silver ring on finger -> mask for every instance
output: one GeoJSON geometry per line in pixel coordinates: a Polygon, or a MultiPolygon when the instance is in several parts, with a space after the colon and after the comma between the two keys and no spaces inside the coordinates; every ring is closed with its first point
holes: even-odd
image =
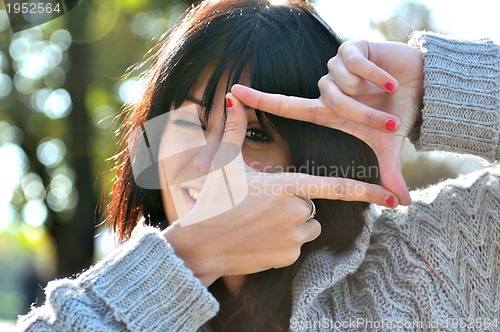
{"type": "Polygon", "coordinates": [[[316,213],[316,207],[314,203],[311,199],[309,199],[310,203],[311,203],[312,207],[311,213],[307,220],[307,221],[313,219],[315,217],[316,213]]]}

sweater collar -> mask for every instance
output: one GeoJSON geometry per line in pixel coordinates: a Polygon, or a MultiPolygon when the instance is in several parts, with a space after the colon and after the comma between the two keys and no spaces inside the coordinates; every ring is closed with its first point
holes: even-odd
{"type": "Polygon", "coordinates": [[[365,213],[365,226],[353,245],[350,250],[337,254],[333,254],[326,249],[321,249],[313,252],[305,258],[293,282],[293,303],[292,316],[296,316],[305,312],[304,307],[308,306],[325,290],[331,287],[343,278],[357,270],[364,259],[370,240],[370,239],[375,218],[380,215],[381,211],[379,207],[372,204],[365,213]]]}

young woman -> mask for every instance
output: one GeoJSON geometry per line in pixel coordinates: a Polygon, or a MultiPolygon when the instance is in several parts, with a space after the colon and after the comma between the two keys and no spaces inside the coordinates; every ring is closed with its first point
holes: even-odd
{"type": "MultiPolygon", "coordinates": [[[[416,125],[422,92],[421,54],[400,44],[392,49],[407,53],[413,77],[398,76],[385,63],[357,55],[350,46],[329,63],[330,71],[320,82],[322,100],[290,99],[283,94],[315,99],[321,95],[316,83],[327,71],[326,62],[337,53],[340,42],[304,1],[291,1],[278,5],[257,1],[205,1],[191,10],[164,41],[150,75],[148,89],[125,123],[124,150],[120,155],[117,180],[108,218],[121,238],[129,240],[114,253],[75,279],[54,281],[47,287],[48,302],[20,319],[20,327],[35,330],[147,330],[186,331],[205,330],[266,331],[348,329],[370,329],[370,325],[346,326],[353,317],[360,318],[359,324],[387,322],[406,324],[419,321],[445,326],[460,318],[498,318],[498,307],[490,300],[498,287],[499,175],[494,169],[415,194],[410,208],[384,209],[360,201],[391,207],[410,202],[394,160],[401,137],[416,125]],[[240,147],[243,161],[254,170],[246,173],[249,194],[230,209],[212,215],[206,211],[219,204],[222,184],[215,181],[210,168],[223,152],[224,142],[240,147]],[[136,133],[148,133],[149,123],[169,114],[157,144],[147,143],[153,156],[175,156],[155,165],[160,190],[141,187],[134,169],[139,153],[136,133]],[[199,122],[205,142],[201,149],[181,149],[171,155],[172,141],[196,129],[199,122]],[[368,77],[373,83],[362,86],[367,73],[351,69],[356,60],[363,68],[384,67],[384,82],[368,77]],[[365,171],[376,164],[379,157],[381,181],[396,194],[376,185],[379,176],[365,171]],[[136,227],[142,217],[145,223],[167,228],[162,233],[151,227],[136,227]],[[231,94],[226,94],[236,82],[269,94],[235,85],[231,94]],[[355,53],[354,61],[343,61],[345,54],[355,53]],[[401,105],[408,105],[409,113],[398,111],[401,105]],[[306,170],[310,175],[283,171],[306,170]],[[346,171],[358,166],[366,172],[346,171]],[[266,191],[270,184],[281,191],[266,191]],[[272,112],[302,121],[275,116],[272,112]],[[329,173],[330,167],[344,172],[329,173]],[[370,98],[359,92],[368,89],[370,98]],[[383,86],[383,95],[374,86],[383,86]],[[135,227],[138,234],[129,239],[135,227]]],[[[489,130],[489,138],[498,159],[498,102],[488,110],[481,101],[469,114],[475,129],[489,130]],[[481,114],[491,115],[484,122],[481,114]]],[[[475,72],[482,82],[497,84],[500,69],[491,52],[487,74],[475,72]]],[[[421,129],[433,127],[440,103],[428,104],[424,110],[421,129]]],[[[472,101],[487,93],[480,85],[469,93],[472,101]]],[[[436,54],[442,54],[442,39],[433,39],[436,54]]],[[[454,142],[466,141],[461,130],[454,132],[454,142]]],[[[498,101],[498,90],[492,89],[489,96],[498,101]]],[[[437,84],[426,76],[425,88],[437,84]]],[[[464,75],[447,70],[447,74],[461,79],[464,75]]],[[[454,79],[449,81],[450,91],[456,90],[454,79]]],[[[461,118],[451,119],[453,130],[461,118]]],[[[473,60],[480,63],[484,60],[479,53],[473,60]]],[[[440,74],[449,67],[437,65],[440,74]]],[[[458,53],[453,62],[464,61],[458,53]]],[[[466,110],[467,103],[457,107],[466,110]]]]}
{"type": "MultiPolygon", "coordinates": [[[[127,133],[153,121],[166,122],[163,137],[147,131],[148,141],[161,141],[153,155],[163,155],[159,167],[161,190],[146,190],[134,184],[134,172],[128,155],[124,153],[109,212],[111,223],[122,239],[127,239],[141,216],[148,223],[165,227],[182,217],[200,221],[208,218],[207,207],[223,205],[222,196],[212,191],[204,200],[200,188],[211,189],[211,185],[204,183],[214,152],[218,151],[225,123],[225,97],[231,85],[238,82],[266,91],[306,97],[319,97],[317,82],[327,69],[325,65],[340,45],[340,41],[305,3],[297,1],[281,6],[272,6],[266,1],[207,1],[191,12],[164,43],[156,65],[151,73],[149,89],[126,123],[130,124],[127,133]],[[196,149],[195,130],[191,127],[198,124],[203,129],[206,145],[204,149],[196,149]],[[169,111],[168,120],[156,120],[169,111]],[[194,210],[194,194],[200,201],[194,210]],[[168,152],[169,147],[180,153],[168,152]]],[[[303,258],[310,249],[326,247],[339,252],[350,247],[363,228],[366,203],[327,200],[316,201],[317,219],[327,221],[320,226],[316,219],[308,220],[312,204],[304,197],[283,195],[259,185],[261,196],[251,191],[245,203],[236,207],[227,222],[232,225],[219,228],[207,227],[204,223],[192,226],[202,229],[197,231],[206,236],[202,239],[190,229],[171,228],[169,243],[177,243],[179,237],[187,241],[174,246],[176,252],[209,289],[221,305],[220,313],[208,324],[221,330],[248,330],[283,329],[288,326],[291,307],[291,284],[301,259],[297,263],[301,249],[303,258]],[[255,246],[266,248],[269,260],[255,259],[255,246]],[[228,268],[219,265],[230,260],[245,264],[240,267],[231,262],[228,268]],[[254,238],[258,243],[250,245],[248,238],[254,238]],[[301,248],[302,243],[311,241],[317,237],[315,241],[301,248]],[[270,241],[279,243],[269,249],[270,241]],[[288,225],[290,231],[282,231],[288,225]],[[263,272],[241,277],[259,271],[263,272]]],[[[234,98],[232,105],[235,121],[247,122],[246,134],[236,134],[245,164],[259,172],[271,172],[301,168],[313,175],[329,176],[324,172],[332,165],[347,172],[353,167],[362,170],[347,174],[354,179],[377,184],[378,176],[374,155],[366,144],[344,133],[319,126],[263,114],[248,108],[244,112],[241,104],[234,98]]],[[[248,173],[249,190],[254,189],[258,181],[266,183],[268,188],[285,188],[292,178],[268,177],[248,173]]],[[[387,191],[376,199],[380,205],[393,194],[387,191]]],[[[353,193],[346,200],[362,200],[353,193]]],[[[334,186],[331,181],[321,187],[334,186]]]]}

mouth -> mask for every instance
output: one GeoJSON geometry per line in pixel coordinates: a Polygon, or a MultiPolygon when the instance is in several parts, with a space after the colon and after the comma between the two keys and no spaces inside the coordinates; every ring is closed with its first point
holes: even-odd
{"type": "Polygon", "coordinates": [[[189,209],[195,208],[194,207],[197,201],[198,196],[200,192],[200,190],[190,187],[185,187],[187,188],[182,188],[183,195],[186,203],[189,209]]]}
{"type": "Polygon", "coordinates": [[[187,188],[187,191],[188,195],[196,201],[197,201],[198,196],[200,191],[196,189],[192,188],[187,188]]]}

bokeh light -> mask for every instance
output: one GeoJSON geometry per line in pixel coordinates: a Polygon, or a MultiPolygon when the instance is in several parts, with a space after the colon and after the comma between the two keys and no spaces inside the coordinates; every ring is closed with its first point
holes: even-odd
{"type": "MultiPolygon", "coordinates": [[[[8,203],[1,199],[1,196],[0,198],[0,230],[1,230],[10,226],[15,217],[16,211],[12,204],[8,203]]],[[[0,195],[2,191],[0,189],[0,195]]]]}
{"type": "Polygon", "coordinates": [[[48,213],[47,208],[43,201],[37,199],[35,200],[28,200],[23,207],[22,212],[22,216],[25,223],[33,227],[39,227],[43,225],[47,217],[48,213]]]}
{"type": "Polygon", "coordinates": [[[34,92],[35,86],[35,81],[26,77],[19,73],[14,74],[14,84],[17,90],[18,91],[23,94],[30,94],[34,92]]]}
{"type": "MultiPolygon", "coordinates": [[[[0,146],[0,229],[10,225],[14,219],[16,212],[15,208],[12,206],[11,201],[13,194],[20,182],[22,177],[26,172],[29,165],[27,157],[22,148],[16,144],[10,143],[5,143],[0,146]]],[[[5,133],[5,130],[0,130],[0,134],[5,133]]],[[[4,122],[3,127],[6,127],[4,122]]]]}
{"type": "Polygon", "coordinates": [[[75,208],[78,201],[78,195],[74,188],[74,183],[75,179],[73,171],[68,166],[61,166],[56,169],[52,175],[52,177],[46,199],[47,203],[51,210],[58,212],[75,208]]]}
{"type": "Polygon", "coordinates": [[[47,44],[40,53],[48,60],[48,66],[52,68],[57,66],[62,62],[63,58],[63,53],[60,47],[53,45],[47,44]]]}
{"type": "Polygon", "coordinates": [[[66,30],[61,29],[54,31],[51,35],[50,40],[51,44],[52,44],[58,47],[62,51],[66,51],[69,47],[71,45],[72,41],[71,34],[66,30]]]}
{"type": "Polygon", "coordinates": [[[7,98],[5,97],[9,96],[12,90],[12,81],[10,77],[6,74],[0,73],[0,99],[7,98]]]}
{"type": "Polygon", "coordinates": [[[14,60],[17,60],[27,53],[30,47],[28,39],[24,38],[20,38],[18,37],[13,39],[11,43],[10,42],[9,52],[11,56],[14,60]]]}
{"type": "Polygon", "coordinates": [[[69,115],[72,105],[71,98],[67,90],[63,89],[59,89],[53,90],[47,88],[36,90],[36,92],[31,96],[31,105],[34,110],[44,113],[46,116],[52,119],[56,119],[63,118],[69,115]]]}
{"type": "Polygon", "coordinates": [[[136,102],[142,95],[145,87],[143,80],[134,78],[135,79],[129,79],[122,81],[117,84],[117,96],[121,103],[125,103],[132,104],[136,102]]]}
{"type": "Polygon", "coordinates": [[[21,130],[17,127],[5,121],[0,121],[0,146],[3,144],[8,143],[12,143],[18,145],[20,144],[23,138],[23,134],[21,130]]]}
{"type": "Polygon", "coordinates": [[[64,70],[60,67],[58,67],[60,66],[56,67],[52,70],[44,77],[44,81],[47,86],[48,87],[52,89],[56,89],[62,86],[64,83],[66,79],[66,74],[64,70]]]}
{"type": "Polygon", "coordinates": [[[64,158],[66,154],[66,146],[61,140],[57,139],[44,139],[39,145],[37,149],[37,157],[40,162],[47,167],[53,168],[54,167],[61,163],[64,158]]]}
{"type": "Polygon", "coordinates": [[[72,105],[71,99],[70,95],[67,90],[63,89],[57,89],[52,91],[44,103],[43,108],[44,113],[50,118],[55,119],[66,117],[70,113],[72,105]]]}
{"type": "Polygon", "coordinates": [[[28,159],[23,149],[16,144],[8,143],[0,146],[0,183],[2,184],[0,187],[0,197],[6,197],[5,194],[7,194],[10,201],[11,192],[19,183],[22,177],[27,170],[29,164],[28,159]]]}
{"type": "Polygon", "coordinates": [[[38,174],[30,172],[30,173],[25,174],[23,178],[21,183],[22,189],[24,193],[24,197],[28,200],[44,200],[46,192],[42,180],[38,174]]]}
{"type": "Polygon", "coordinates": [[[39,79],[43,77],[47,73],[49,69],[48,62],[46,58],[43,54],[35,53],[29,53],[19,58],[21,60],[16,64],[19,64],[18,72],[27,78],[32,79],[39,79]]]}

